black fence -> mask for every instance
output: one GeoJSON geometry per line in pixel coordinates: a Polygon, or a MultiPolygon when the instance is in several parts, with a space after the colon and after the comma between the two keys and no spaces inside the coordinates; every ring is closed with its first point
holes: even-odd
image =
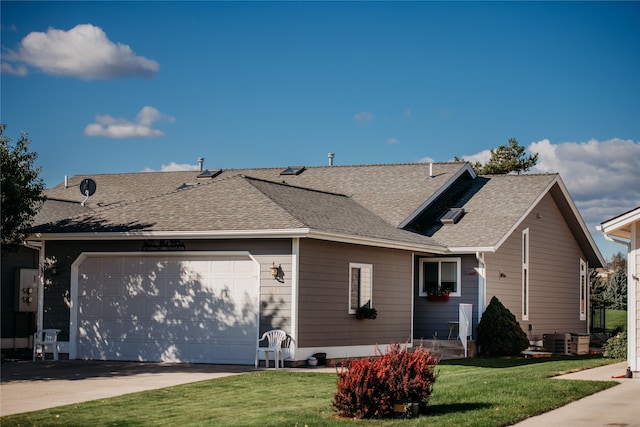
{"type": "Polygon", "coordinates": [[[591,333],[606,333],[606,310],[605,306],[597,305],[598,306],[593,305],[591,308],[591,325],[590,329],[591,333]]]}

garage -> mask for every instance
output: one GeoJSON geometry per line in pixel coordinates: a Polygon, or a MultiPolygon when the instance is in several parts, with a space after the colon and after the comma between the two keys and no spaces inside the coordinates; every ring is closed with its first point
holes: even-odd
{"type": "Polygon", "coordinates": [[[259,264],[247,254],[145,254],[85,254],[77,262],[77,292],[72,288],[72,300],[76,293],[77,304],[72,320],[78,327],[74,328],[76,358],[94,360],[151,361],[200,363],[249,364],[254,363],[259,307],[259,264]]]}

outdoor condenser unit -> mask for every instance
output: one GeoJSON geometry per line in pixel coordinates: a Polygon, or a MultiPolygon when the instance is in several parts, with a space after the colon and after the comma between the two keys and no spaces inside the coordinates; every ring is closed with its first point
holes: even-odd
{"type": "Polygon", "coordinates": [[[546,351],[550,352],[554,354],[570,354],[571,334],[544,334],[543,337],[543,345],[546,351]]]}

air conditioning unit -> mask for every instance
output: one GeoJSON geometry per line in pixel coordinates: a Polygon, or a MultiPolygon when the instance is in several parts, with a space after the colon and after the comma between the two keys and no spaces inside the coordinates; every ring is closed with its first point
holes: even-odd
{"type": "Polygon", "coordinates": [[[543,346],[545,350],[554,354],[570,354],[571,334],[547,334],[543,335],[543,346]]]}

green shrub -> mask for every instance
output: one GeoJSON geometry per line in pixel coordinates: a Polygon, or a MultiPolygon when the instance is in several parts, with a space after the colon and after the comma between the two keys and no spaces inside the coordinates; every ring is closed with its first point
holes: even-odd
{"type": "Polygon", "coordinates": [[[609,338],[603,347],[603,356],[607,358],[620,359],[627,359],[627,331],[622,331],[616,335],[609,338]]]}
{"type": "Polygon", "coordinates": [[[338,373],[337,389],[332,404],[340,416],[359,419],[372,418],[390,418],[394,416],[394,403],[403,402],[410,402],[419,403],[423,413],[432,391],[436,376],[434,371],[438,361],[435,355],[421,345],[414,349],[408,349],[407,344],[403,346],[392,344],[384,355],[376,350],[377,357],[353,360],[346,363],[338,373]]]}
{"type": "Polygon", "coordinates": [[[498,357],[505,356],[514,356],[518,355],[529,346],[529,343],[526,334],[522,329],[513,314],[494,296],[491,300],[480,321],[477,328],[477,342],[480,354],[484,356],[498,357]]]}

